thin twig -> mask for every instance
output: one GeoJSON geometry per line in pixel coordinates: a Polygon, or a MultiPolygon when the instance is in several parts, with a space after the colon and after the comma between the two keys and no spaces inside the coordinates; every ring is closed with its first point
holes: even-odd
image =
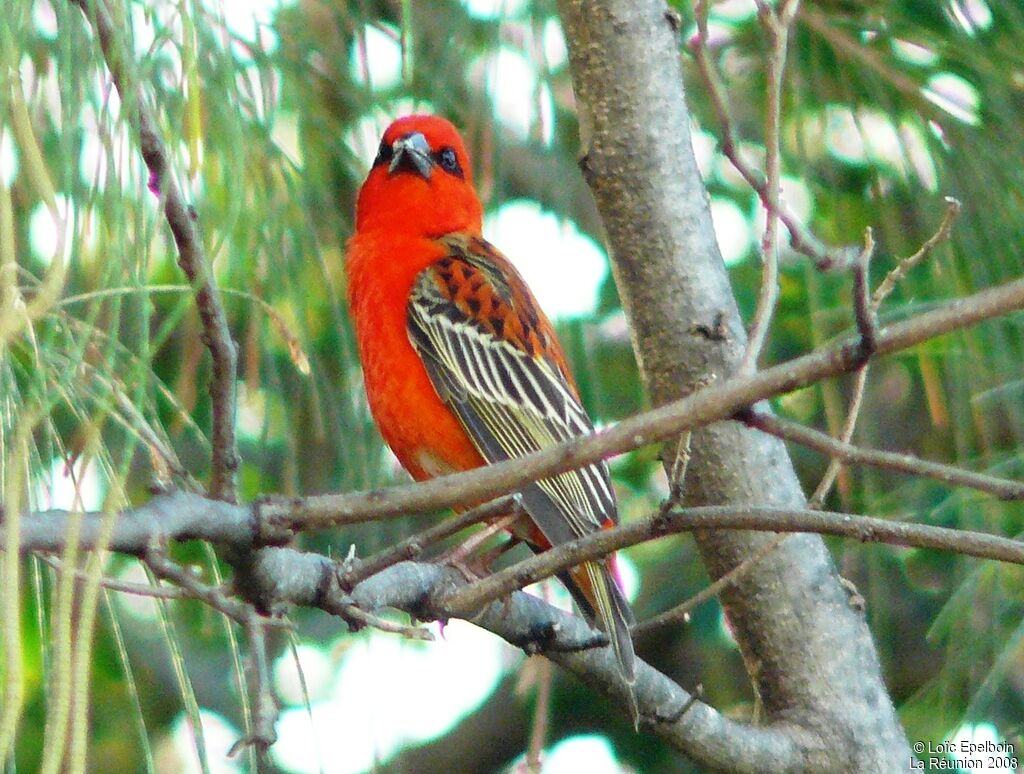
{"type": "Polygon", "coordinates": [[[658,711],[652,719],[657,723],[676,723],[700,701],[704,695],[703,683],[695,686],[691,695],[677,708],[670,711],[658,711]]]}
{"type": "MultiPolygon", "coordinates": [[[[849,443],[853,435],[863,402],[870,367],[870,363],[864,363],[855,373],[851,394],[844,423],[837,440],[845,443],[849,443]]],[[[808,502],[808,506],[812,508],[822,507],[843,465],[842,461],[836,457],[831,457],[826,471],[808,502]]]]}
{"type": "Polygon", "coordinates": [[[506,515],[519,508],[514,497],[503,497],[498,500],[476,507],[454,517],[447,518],[436,525],[401,541],[365,559],[346,563],[339,576],[339,581],[344,588],[350,588],[360,581],[399,561],[417,559],[427,547],[479,522],[506,515]]]}
{"type": "Polygon", "coordinates": [[[899,282],[906,277],[908,273],[930,255],[934,248],[946,241],[950,238],[954,222],[961,212],[961,203],[953,197],[945,196],[946,210],[938,228],[930,238],[924,242],[915,253],[898,261],[896,265],[886,276],[876,289],[872,297],[872,305],[877,310],[883,302],[891,293],[899,282]]]}
{"type": "Polygon", "coordinates": [[[662,508],[670,508],[683,502],[685,491],[685,479],[691,457],[691,451],[692,431],[688,430],[681,434],[676,445],[676,452],[669,470],[669,496],[662,508]]]}
{"type": "Polygon", "coordinates": [[[878,329],[877,309],[872,305],[870,295],[870,278],[869,269],[875,246],[872,227],[866,227],[864,235],[864,246],[855,262],[853,270],[853,290],[855,321],[866,360],[874,352],[878,329]]]}
{"type": "Polygon", "coordinates": [[[533,663],[536,697],[527,750],[526,761],[527,770],[532,774],[541,774],[544,744],[547,737],[551,710],[551,691],[553,676],[552,663],[547,659],[534,657],[529,660],[533,663]]]}
{"type": "MultiPolygon", "coordinates": [[[[763,207],[769,210],[770,204],[766,182],[743,158],[724,95],[724,91],[709,55],[709,40],[707,22],[707,0],[700,0],[694,5],[698,31],[688,44],[719,125],[721,151],[749,186],[756,192],[763,207]]],[[[801,225],[797,219],[781,204],[774,213],[787,228],[790,244],[793,250],[811,259],[819,270],[827,271],[847,268],[853,253],[845,248],[827,249],[801,225]]]]}
{"type": "Polygon", "coordinates": [[[144,555],[143,560],[158,577],[172,582],[186,591],[193,598],[198,599],[244,626],[248,626],[251,616],[257,614],[251,606],[227,595],[222,588],[205,584],[201,582],[187,570],[169,559],[162,551],[153,548],[144,555]]]}
{"type": "Polygon", "coordinates": [[[690,613],[698,607],[718,595],[725,589],[737,582],[760,561],[779,546],[789,535],[783,534],[776,536],[742,561],[728,572],[688,599],[667,611],[639,623],[632,628],[633,637],[667,625],[674,625],[689,621],[690,613]]]}
{"type": "Polygon", "coordinates": [[[406,638],[424,641],[434,641],[434,636],[428,629],[418,626],[400,624],[372,614],[361,609],[352,604],[343,604],[335,612],[343,618],[356,622],[361,626],[369,626],[386,632],[398,634],[406,638]]]}
{"type": "Polygon", "coordinates": [[[95,29],[105,61],[123,104],[131,107],[131,119],[138,136],[140,150],[150,174],[150,184],[159,194],[178,252],[178,264],[195,290],[197,308],[203,327],[203,340],[212,357],[212,374],[209,386],[212,405],[212,467],[210,487],[211,497],[236,503],[235,474],[239,464],[235,434],[236,369],[237,351],[231,335],[214,276],[203,248],[191,209],[186,203],[169,165],[169,157],[155,118],[148,105],[145,92],[133,71],[131,57],[127,56],[104,0],[69,0],[79,7],[95,29]]]}
{"type": "MultiPolygon", "coordinates": [[[[877,313],[881,305],[902,279],[940,244],[950,237],[953,225],[961,209],[960,202],[952,197],[946,197],[947,208],[939,227],[921,246],[914,254],[898,261],[895,267],[890,271],[872,294],[869,307],[865,307],[867,273],[865,268],[864,286],[855,292],[858,323],[859,328],[863,318],[877,329],[877,313]]],[[[851,441],[862,406],[870,365],[866,361],[856,372],[845,420],[838,439],[845,444],[851,441]]],[[[824,474],[808,503],[811,508],[823,505],[842,467],[842,461],[837,457],[832,457],[824,474]]],[[[865,245],[862,256],[874,245],[871,232],[869,228],[865,233],[865,245]]]]}
{"type": "Polygon", "coordinates": [[[258,753],[263,754],[277,741],[275,726],[278,714],[272,688],[267,654],[266,627],[272,620],[260,616],[254,612],[244,625],[249,641],[250,692],[252,696],[254,709],[252,719],[252,726],[249,733],[235,742],[227,753],[228,757],[233,757],[245,747],[254,746],[258,753]]]}
{"type": "MultiPolygon", "coordinates": [[[[872,228],[866,227],[864,235],[864,246],[854,265],[853,278],[853,291],[856,326],[860,334],[866,360],[856,371],[846,416],[838,438],[842,443],[849,443],[853,435],[863,401],[870,364],[867,360],[873,352],[878,330],[877,306],[870,297],[870,279],[869,268],[875,245],[872,228]]],[[[841,460],[832,456],[822,478],[808,502],[809,507],[816,508],[823,505],[842,467],[841,460]]]]}
{"type": "Polygon", "coordinates": [[[672,534],[702,530],[759,530],[769,532],[811,532],[894,545],[945,550],[964,555],[1024,565],[1024,541],[983,533],[837,512],[734,506],[702,506],[665,513],[660,513],[558,546],[447,594],[439,604],[442,609],[452,615],[472,615],[487,603],[501,598],[516,590],[585,562],[594,560],[626,547],[672,534]]]}
{"type": "Polygon", "coordinates": [[[1024,500],[1024,483],[973,472],[960,467],[923,460],[912,455],[865,449],[837,439],[827,434],[775,416],[766,412],[746,411],[736,416],[746,424],[774,436],[812,448],[847,463],[859,464],[896,471],[941,482],[948,485],[962,486],[991,494],[1002,500],[1024,500]]]}
{"type": "Polygon", "coordinates": [[[762,261],[762,274],[759,294],[746,348],[737,371],[742,374],[756,370],[757,362],[766,340],[778,299],[779,285],[779,264],[778,237],[781,179],[781,153],[780,142],[783,84],[788,44],[789,27],[799,0],[782,0],[777,11],[764,0],[756,0],[759,19],[769,41],[769,51],[766,57],[767,98],[765,116],[765,161],[766,223],[761,245],[762,261]]]}
{"type": "Polygon", "coordinates": [[[184,568],[171,561],[163,552],[157,549],[151,549],[145,553],[143,560],[157,576],[172,581],[198,599],[240,624],[248,635],[251,681],[250,690],[254,709],[251,729],[248,735],[236,741],[229,750],[229,757],[233,756],[245,746],[254,745],[259,753],[264,753],[277,739],[275,728],[277,709],[273,697],[267,660],[265,630],[269,626],[291,626],[287,619],[270,618],[260,615],[252,605],[227,596],[220,588],[203,584],[184,568]]]}
{"type": "MultiPolygon", "coordinates": [[[[128,582],[109,577],[104,576],[100,578],[100,585],[107,590],[151,598],[170,599],[194,598],[191,593],[182,588],[174,586],[157,586],[149,584],[128,582]]],[[[41,560],[59,572],[67,571],[66,563],[56,557],[44,555],[38,555],[41,560]]],[[[73,574],[76,579],[83,581],[88,579],[88,573],[78,568],[74,568],[73,574]]]]}

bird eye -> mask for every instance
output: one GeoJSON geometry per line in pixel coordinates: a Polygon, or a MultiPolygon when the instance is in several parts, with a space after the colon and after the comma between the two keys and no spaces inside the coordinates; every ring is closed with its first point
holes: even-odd
{"type": "Polygon", "coordinates": [[[381,165],[387,164],[391,161],[393,154],[393,149],[386,141],[382,140],[376,157],[373,163],[374,167],[381,165]]]}
{"type": "Polygon", "coordinates": [[[459,177],[463,177],[463,172],[459,163],[457,155],[454,149],[450,147],[446,147],[436,154],[436,158],[439,165],[446,171],[459,177]]]}

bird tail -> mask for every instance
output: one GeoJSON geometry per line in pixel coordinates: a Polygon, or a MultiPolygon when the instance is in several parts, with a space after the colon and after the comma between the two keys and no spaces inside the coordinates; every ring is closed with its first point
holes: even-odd
{"type": "Polygon", "coordinates": [[[622,677],[631,687],[635,681],[635,664],[636,660],[631,631],[634,620],[630,607],[613,574],[612,559],[598,562],[589,562],[574,568],[560,576],[588,621],[595,624],[607,634],[622,677]]]}

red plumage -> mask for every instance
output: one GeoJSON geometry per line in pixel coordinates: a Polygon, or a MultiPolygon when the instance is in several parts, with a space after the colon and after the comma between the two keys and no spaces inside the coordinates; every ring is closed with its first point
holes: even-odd
{"type": "MultiPolygon", "coordinates": [[[[436,116],[409,116],[397,120],[385,131],[375,163],[358,196],[355,232],[347,249],[348,290],[370,407],[386,442],[417,481],[527,454],[592,430],[553,328],[515,267],[481,236],[482,209],[472,184],[470,161],[461,137],[450,123],[436,116]]],[[[530,485],[520,495],[532,523],[526,538],[537,551],[616,524],[617,512],[606,464],[598,463],[530,485]]],[[[630,610],[614,578],[614,558],[579,566],[562,577],[586,615],[608,632],[624,677],[632,683],[634,671],[630,610]]]]}

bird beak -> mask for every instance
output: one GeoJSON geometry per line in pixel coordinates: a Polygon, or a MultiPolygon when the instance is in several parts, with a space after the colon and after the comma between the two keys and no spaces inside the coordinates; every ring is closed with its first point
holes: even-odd
{"type": "Polygon", "coordinates": [[[414,132],[401,137],[392,144],[393,153],[389,168],[389,175],[401,170],[412,172],[429,181],[435,164],[428,142],[422,133],[414,132]]]}

